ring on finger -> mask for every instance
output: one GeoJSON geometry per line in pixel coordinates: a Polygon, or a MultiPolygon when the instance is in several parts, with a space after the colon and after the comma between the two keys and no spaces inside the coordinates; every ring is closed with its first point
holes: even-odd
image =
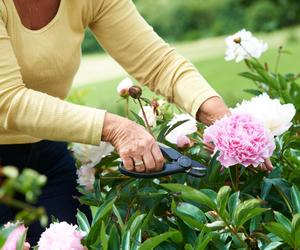
{"type": "Polygon", "coordinates": [[[134,164],[135,166],[139,166],[144,165],[144,164],[143,160],[135,160],[134,158],[134,164]]]}

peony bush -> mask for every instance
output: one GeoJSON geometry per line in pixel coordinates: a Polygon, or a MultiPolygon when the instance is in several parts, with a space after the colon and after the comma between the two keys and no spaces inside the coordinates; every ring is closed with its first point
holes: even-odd
{"type": "MultiPolygon", "coordinates": [[[[81,211],[77,215],[78,225],[69,225],[65,222],[55,222],[48,227],[41,237],[37,249],[55,249],[152,250],[251,249],[271,250],[276,249],[300,249],[300,193],[299,189],[300,177],[300,74],[289,73],[285,74],[279,73],[279,62],[272,71],[268,64],[259,62],[260,57],[268,48],[267,44],[253,36],[250,31],[242,30],[226,39],[227,48],[224,60],[244,61],[247,69],[239,75],[253,82],[253,89],[245,90],[254,97],[244,101],[231,108],[231,115],[224,117],[207,128],[188,114],[182,113],[174,106],[157,97],[150,100],[144,97],[140,88],[134,85],[129,78],[119,84],[117,92],[124,102],[127,117],[144,126],[158,141],[207,166],[206,175],[201,178],[193,177],[185,173],[153,179],[138,179],[125,176],[118,171],[119,157],[111,145],[102,142],[98,147],[79,144],[69,146],[77,160],[79,189],[82,194],[80,201],[91,206],[93,213],[93,221],[89,221],[81,211]],[[263,171],[260,167],[265,160],[273,162],[273,170],[263,171]],[[139,106],[140,110],[137,114],[130,110],[132,103],[139,106]]],[[[276,61],[285,50],[279,48],[276,61]]]]}

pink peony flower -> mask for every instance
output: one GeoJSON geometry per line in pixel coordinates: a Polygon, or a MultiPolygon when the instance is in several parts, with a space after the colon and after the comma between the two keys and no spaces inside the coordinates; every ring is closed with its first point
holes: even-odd
{"type": "MultiPolygon", "coordinates": [[[[23,224],[19,224],[9,235],[4,245],[1,249],[2,250],[16,250],[17,244],[18,241],[20,240],[24,233],[26,233],[27,230],[23,224]]],[[[25,241],[23,249],[25,250],[29,250],[30,248],[30,244],[26,242],[25,241]]],[[[4,227],[4,228],[8,228],[15,225],[11,223],[7,223],[4,227]]]]}
{"type": "Polygon", "coordinates": [[[256,167],[261,163],[263,163],[265,159],[271,156],[275,148],[275,143],[271,134],[269,133],[261,122],[249,114],[243,114],[234,114],[229,117],[225,117],[217,121],[204,131],[204,142],[209,143],[213,143],[215,147],[215,152],[218,151],[220,155],[217,158],[224,167],[228,167],[237,164],[241,164],[246,167],[252,165],[256,167]]]}
{"type": "Polygon", "coordinates": [[[41,250],[85,250],[86,248],[81,244],[81,240],[85,235],[85,233],[81,231],[76,230],[78,226],[74,226],[69,224],[65,222],[61,222],[59,223],[52,223],[48,229],[47,228],[45,232],[43,232],[38,243],[38,249],[41,250]]]}
{"type": "Polygon", "coordinates": [[[87,191],[91,191],[94,189],[93,187],[95,180],[95,175],[96,169],[90,164],[86,164],[88,165],[82,165],[77,171],[78,178],[77,183],[82,186],[84,186],[87,191]]]}

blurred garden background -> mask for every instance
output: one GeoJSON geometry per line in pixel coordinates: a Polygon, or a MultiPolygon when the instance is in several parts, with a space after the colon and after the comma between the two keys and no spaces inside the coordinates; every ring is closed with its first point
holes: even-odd
{"type": "MultiPolygon", "coordinates": [[[[155,31],[187,58],[192,61],[201,73],[224,98],[230,106],[248,95],[243,90],[252,87],[252,83],[237,75],[244,69],[243,62],[237,64],[233,62],[225,62],[224,55],[226,46],[224,40],[226,36],[244,28],[253,32],[256,36],[269,44],[269,50],[262,56],[262,61],[276,62],[276,51],[281,45],[288,53],[284,54],[279,67],[281,72],[300,72],[300,0],[170,0],[134,0],[136,6],[145,19],[154,27],[155,31]]],[[[75,78],[75,83],[69,101],[102,108],[112,112],[123,113],[123,104],[119,102],[116,87],[121,80],[127,76],[126,72],[111,58],[99,46],[91,33],[87,31],[83,47],[83,60],[79,71],[75,78]]],[[[269,65],[271,71],[275,65],[269,65]]],[[[155,95],[149,92],[148,97],[155,95]]]]}

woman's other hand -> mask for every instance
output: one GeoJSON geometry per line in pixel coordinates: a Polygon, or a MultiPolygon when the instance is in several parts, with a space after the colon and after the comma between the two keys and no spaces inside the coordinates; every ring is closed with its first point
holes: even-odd
{"type": "Polygon", "coordinates": [[[120,116],[115,115],[110,113],[106,113],[103,127],[102,140],[107,141],[113,144],[120,156],[125,168],[130,171],[143,172],[153,172],[162,170],[164,162],[164,158],[155,140],[151,134],[147,132],[145,128],[139,125],[134,122],[120,116]]]}
{"type": "Polygon", "coordinates": [[[201,122],[208,126],[212,124],[217,120],[220,119],[226,115],[230,115],[231,114],[229,109],[226,105],[221,98],[216,96],[217,97],[212,97],[206,100],[200,107],[196,115],[196,119],[201,122]]]}

